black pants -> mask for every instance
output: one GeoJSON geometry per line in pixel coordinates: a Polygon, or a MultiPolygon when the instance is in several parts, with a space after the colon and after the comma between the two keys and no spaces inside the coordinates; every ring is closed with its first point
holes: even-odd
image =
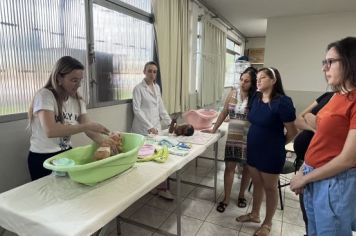
{"type": "Polygon", "coordinates": [[[48,175],[51,174],[52,171],[47,169],[43,167],[43,162],[47,159],[65,151],[69,150],[68,148],[67,150],[63,150],[58,152],[52,153],[35,153],[30,151],[28,155],[28,166],[31,178],[32,182],[33,181],[48,175]]]}

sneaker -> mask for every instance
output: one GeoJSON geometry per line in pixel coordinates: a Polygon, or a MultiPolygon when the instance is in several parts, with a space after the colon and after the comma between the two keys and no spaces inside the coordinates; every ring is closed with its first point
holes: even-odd
{"type": "Polygon", "coordinates": [[[171,192],[168,190],[159,190],[158,193],[159,196],[167,200],[173,200],[175,199],[171,192]]]}

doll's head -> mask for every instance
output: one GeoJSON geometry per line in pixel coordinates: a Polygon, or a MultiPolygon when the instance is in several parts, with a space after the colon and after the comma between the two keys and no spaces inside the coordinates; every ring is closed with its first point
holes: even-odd
{"type": "Polygon", "coordinates": [[[178,136],[182,135],[185,136],[192,136],[194,133],[194,127],[192,125],[188,124],[184,124],[182,125],[177,125],[175,128],[175,129],[174,133],[178,136]]]}

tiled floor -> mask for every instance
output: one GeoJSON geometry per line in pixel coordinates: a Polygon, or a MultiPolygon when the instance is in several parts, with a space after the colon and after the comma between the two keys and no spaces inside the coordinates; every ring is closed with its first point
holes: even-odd
{"type": "MultiPolygon", "coordinates": [[[[216,205],[213,201],[213,191],[208,189],[182,184],[182,235],[194,235],[198,236],[235,235],[252,235],[259,225],[251,223],[239,223],[235,221],[236,216],[249,212],[252,206],[251,201],[252,196],[250,192],[245,193],[249,203],[246,208],[237,208],[236,203],[240,180],[236,174],[234,182],[231,201],[223,214],[216,211],[216,205]]],[[[152,194],[148,194],[127,209],[121,216],[153,226],[165,231],[172,233],[176,233],[175,201],[168,201],[152,194]]],[[[299,206],[298,198],[290,191],[288,187],[284,187],[283,192],[285,207],[284,211],[280,210],[280,204],[274,217],[271,236],[297,236],[304,235],[305,230],[301,212],[299,206]]],[[[199,159],[197,169],[194,161],[186,166],[183,172],[183,180],[192,180],[212,186],[213,182],[213,161],[203,159],[199,159]]],[[[156,235],[160,234],[129,224],[123,223],[121,225],[122,235],[127,236],[156,235]]],[[[223,196],[223,175],[224,163],[219,161],[218,174],[218,191],[219,201],[223,196]]],[[[110,236],[116,235],[115,223],[113,221],[110,236]]],[[[171,188],[173,193],[175,193],[175,183],[171,181],[171,188]]],[[[265,212],[263,203],[261,211],[262,218],[265,212]]]]}
{"type": "MultiPolygon", "coordinates": [[[[254,231],[258,228],[259,224],[249,223],[239,223],[234,220],[237,216],[250,211],[252,206],[252,193],[247,191],[246,196],[249,205],[245,208],[238,208],[236,204],[240,181],[236,173],[232,192],[231,201],[223,214],[216,211],[216,205],[213,201],[213,191],[208,189],[182,184],[182,235],[186,236],[190,235],[203,236],[229,235],[240,236],[252,235],[254,231]]],[[[124,212],[122,216],[126,218],[150,225],[171,233],[176,233],[176,224],[175,201],[167,201],[155,195],[147,194],[124,212]]],[[[282,188],[285,207],[282,212],[279,205],[274,217],[272,230],[270,236],[299,236],[304,235],[305,229],[301,211],[299,207],[298,197],[289,190],[289,187],[282,188]]],[[[182,179],[213,186],[213,160],[198,159],[198,166],[195,165],[195,161],[188,164],[184,169],[182,179]]],[[[133,236],[150,235],[157,236],[161,234],[126,223],[121,223],[121,235],[133,236]]],[[[218,202],[223,198],[223,180],[224,162],[218,162],[218,185],[217,192],[219,197],[218,202]]],[[[110,232],[110,236],[116,235],[115,222],[111,222],[112,226],[110,232]]],[[[171,182],[171,191],[175,194],[175,182],[171,182]]],[[[223,144],[219,150],[219,157],[223,157],[223,144]]],[[[265,213],[265,205],[263,204],[261,210],[261,218],[265,213]]],[[[204,156],[211,156],[212,150],[208,150],[204,156]]],[[[225,140],[221,140],[222,145],[225,140]]]]}
{"type": "MultiPolygon", "coordinates": [[[[248,201],[247,208],[238,208],[236,204],[240,181],[237,173],[235,176],[230,203],[223,214],[216,211],[216,205],[213,201],[213,191],[208,189],[185,184],[182,184],[182,214],[181,223],[183,236],[210,236],[222,235],[226,236],[235,235],[244,236],[253,235],[253,232],[258,228],[259,224],[249,223],[241,223],[234,221],[237,216],[251,211],[252,205],[252,193],[248,191],[245,195],[248,201]]],[[[175,201],[167,201],[155,195],[147,194],[142,198],[126,210],[121,216],[153,226],[170,233],[176,234],[176,226],[175,201]]],[[[305,234],[305,228],[299,204],[298,198],[288,187],[283,187],[284,211],[280,210],[280,204],[274,216],[272,230],[269,236],[301,236],[305,234]]],[[[182,179],[212,186],[214,173],[213,168],[213,161],[205,159],[198,159],[198,166],[194,161],[188,164],[184,169],[182,179]]],[[[159,233],[140,228],[131,224],[121,223],[121,235],[126,236],[145,236],[147,235],[158,236],[162,235],[159,233]]],[[[223,196],[223,180],[224,162],[218,162],[218,185],[217,190],[218,198],[218,202],[222,200],[223,196]]],[[[219,145],[218,159],[223,159],[225,139],[221,139],[219,145]]],[[[116,230],[115,222],[111,222],[112,226],[109,231],[111,236],[117,235],[116,230]]],[[[212,148],[208,150],[202,155],[212,157],[212,148]]],[[[265,216],[265,204],[263,203],[261,210],[261,218],[265,216]]],[[[171,190],[173,194],[176,188],[175,182],[171,182],[171,190]]],[[[356,232],[352,235],[356,236],[356,232]]]]}

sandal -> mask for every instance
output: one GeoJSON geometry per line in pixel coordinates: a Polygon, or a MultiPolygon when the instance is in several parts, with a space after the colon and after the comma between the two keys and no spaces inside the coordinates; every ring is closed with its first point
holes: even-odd
{"type": "Polygon", "coordinates": [[[237,206],[240,208],[245,208],[247,205],[247,200],[244,198],[238,198],[237,206]]]}
{"type": "Polygon", "coordinates": [[[228,204],[227,204],[223,202],[219,202],[218,206],[217,206],[216,210],[221,213],[225,211],[225,207],[226,208],[228,204]]]}
{"type": "Polygon", "coordinates": [[[236,218],[236,221],[241,222],[248,222],[259,223],[261,222],[259,217],[255,217],[250,213],[249,213],[245,215],[242,215],[236,218]]]}
{"type": "Polygon", "coordinates": [[[260,228],[255,231],[254,236],[265,236],[269,235],[269,234],[271,230],[271,226],[266,224],[262,224],[260,228]]]}

